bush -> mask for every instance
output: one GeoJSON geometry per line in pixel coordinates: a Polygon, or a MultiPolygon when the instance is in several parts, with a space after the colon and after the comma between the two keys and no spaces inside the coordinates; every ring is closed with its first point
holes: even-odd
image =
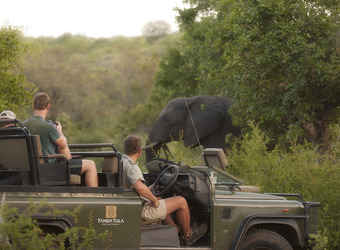
{"type": "Polygon", "coordinates": [[[335,157],[340,153],[336,151],[329,154],[320,155],[315,148],[308,144],[302,145],[295,143],[287,150],[280,149],[279,145],[270,152],[266,145],[271,141],[256,126],[252,125],[252,132],[245,135],[243,139],[238,146],[235,145],[228,153],[228,159],[230,166],[228,171],[238,177],[246,180],[248,185],[260,186],[261,191],[267,192],[298,193],[302,194],[305,200],[320,202],[320,228],[328,230],[323,230],[324,237],[328,238],[328,249],[336,249],[340,247],[340,212],[338,209],[340,206],[340,194],[337,190],[340,185],[340,173],[339,160],[335,157]]]}
{"type": "Polygon", "coordinates": [[[32,200],[29,206],[22,210],[8,206],[8,204],[0,205],[0,249],[49,249],[53,248],[64,249],[92,249],[95,240],[102,240],[107,242],[110,236],[108,232],[97,234],[92,225],[92,214],[89,215],[90,221],[88,228],[75,227],[67,228],[65,232],[55,233],[49,232],[45,232],[37,225],[37,221],[31,217],[37,214],[52,217],[57,217],[61,215],[76,218],[76,214],[79,213],[81,207],[79,207],[73,211],[67,210],[58,210],[53,207],[53,205],[45,202],[35,203],[32,200]]]}
{"type": "MultiPolygon", "coordinates": [[[[319,154],[317,149],[307,143],[303,145],[297,143],[291,140],[291,146],[286,150],[286,145],[277,144],[274,149],[269,150],[268,147],[272,142],[256,125],[250,125],[251,131],[241,139],[234,143],[233,149],[228,150],[227,155],[229,166],[227,171],[239,178],[245,180],[247,185],[251,185],[258,186],[262,192],[275,193],[297,193],[302,194],[304,200],[320,202],[320,235],[313,240],[316,244],[315,249],[327,249],[340,249],[340,212],[338,208],[340,207],[340,192],[337,190],[340,186],[340,169],[339,158],[340,152],[339,142],[334,141],[332,145],[333,151],[329,154],[319,154]]],[[[171,160],[175,162],[184,162],[190,166],[194,166],[200,164],[202,154],[199,148],[190,149],[185,147],[183,141],[176,142],[174,141],[168,144],[170,150],[172,154],[171,160]]],[[[339,126],[333,126],[333,138],[340,138],[339,126]]],[[[165,158],[165,155],[159,156],[165,158]]]]}
{"type": "MultiPolygon", "coordinates": [[[[168,158],[169,160],[174,162],[177,163],[185,164],[189,166],[195,166],[200,164],[202,160],[202,153],[200,148],[198,147],[194,148],[189,146],[190,147],[184,147],[183,131],[180,131],[179,137],[179,141],[171,140],[171,142],[167,143],[167,147],[169,148],[170,153],[169,157],[165,155],[164,150],[160,150],[159,154],[160,152],[159,158],[163,158],[164,159],[168,158]]],[[[152,152],[156,155],[157,152],[152,152]]],[[[143,167],[143,162],[141,166],[143,167]]]]}

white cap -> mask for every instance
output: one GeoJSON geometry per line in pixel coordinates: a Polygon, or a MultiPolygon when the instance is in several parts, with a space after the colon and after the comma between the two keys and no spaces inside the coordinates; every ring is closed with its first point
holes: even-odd
{"type": "Polygon", "coordinates": [[[8,110],[1,112],[0,117],[0,119],[16,119],[16,117],[15,113],[9,110],[8,110]]]}

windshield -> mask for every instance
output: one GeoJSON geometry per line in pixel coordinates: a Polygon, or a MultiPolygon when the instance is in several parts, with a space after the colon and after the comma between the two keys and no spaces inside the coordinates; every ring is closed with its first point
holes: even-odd
{"type": "Polygon", "coordinates": [[[214,167],[215,168],[203,167],[197,167],[193,168],[196,169],[207,174],[214,185],[236,185],[241,183],[244,182],[240,180],[224,171],[214,167]]]}

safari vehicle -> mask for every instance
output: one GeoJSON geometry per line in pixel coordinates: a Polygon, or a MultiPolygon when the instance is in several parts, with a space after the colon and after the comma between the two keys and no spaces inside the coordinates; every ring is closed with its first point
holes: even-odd
{"type": "MultiPolygon", "coordinates": [[[[186,198],[190,209],[192,223],[205,223],[209,225],[208,232],[191,247],[181,245],[175,228],[160,222],[147,223],[141,219],[141,201],[136,191],[122,186],[122,173],[121,154],[113,144],[76,144],[70,145],[73,157],[104,157],[102,171],[98,173],[99,187],[85,187],[79,178],[74,179],[70,174],[67,160],[61,155],[42,156],[38,137],[29,133],[19,120],[12,120],[19,126],[0,129],[0,194],[3,202],[22,209],[29,204],[31,198],[37,203],[44,200],[61,210],[82,207],[76,221],[65,216],[47,217],[38,214],[33,217],[45,232],[61,233],[68,227],[80,226],[86,228],[89,224],[89,216],[92,212],[94,228],[98,234],[106,230],[111,231],[110,248],[115,249],[251,249],[308,249],[310,236],[316,232],[318,224],[318,213],[319,203],[302,201],[300,196],[293,194],[261,194],[254,188],[241,185],[241,181],[230,175],[222,168],[228,164],[223,151],[219,149],[205,149],[203,153],[204,165],[191,167],[159,159],[147,163],[148,172],[144,174],[148,185],[155,183],[153,192],[164,197],[175,195],[180,195],[186,198]],[[46,158],[61,158],[53,163],[46,163],[46,158]],[[88,151],[105,148],[110,148],[106,151],[88,151]],[[294,199],[286,197],[291,195],[294,199]]],[[[108,248],[104,242],[99,241],[94,244],[96,249],[108,248]]]]}

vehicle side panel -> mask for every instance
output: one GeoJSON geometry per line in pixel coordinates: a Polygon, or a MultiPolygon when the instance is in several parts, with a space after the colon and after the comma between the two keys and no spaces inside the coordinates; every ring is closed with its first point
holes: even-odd
{"type": "MultiPolygon", "coordinates": [[[[303,220],[304,208],[298,201],[276,200],[246,200],[248,199],[238,200],[232,197],[236,194],[231,192],[222,199],[218,199],[212,200],[212,213],[211,217],[212,225],[212,243],[213,249],[231,249],[232,243],[238,228],[239,227],[246,227],[246,225],[242,225],[244,218],[250,216],[261,216],[266,215],[269,219],[272,214],[272,216],[280,216],[289,218],[291,216],[301,215],[301,220],[298,224],[302,233],[304,230],[304,225],[303,220]],[[287,211],[282,209],[288,209],[288,213],[287,211]]],[[[236,237],[243,236],[240,235],[236,237]]]]}
{"type": "MultiPolygon", "coordinates": [[[[10,204],[10,206],[17,207],[23,210],[29,206],[32,199],[34,203],[46,202],[59,210],[72,210],[80,207],[81,211],[77,215],[76,219],[68,216],[60,216],[65,219],[73,226],[89,228],[92,219],[92,227],[96,230],[97,234],[109,231],[112,235],[108,245],[101,241],[96,242],[95,246],[99,248],[106,248],[110,245],[120,249],[138,249],[140,246],[141,224],[141,202],[139,196],[133,191],[118,194],[80,193],[50,193],[52,192],[30,193],[25,192],[17,193],[0,193],[5,203],[10,204]]],[[[37,218],[42,218],[45,216],[41,213],[36,215],[37,218]]]]}

